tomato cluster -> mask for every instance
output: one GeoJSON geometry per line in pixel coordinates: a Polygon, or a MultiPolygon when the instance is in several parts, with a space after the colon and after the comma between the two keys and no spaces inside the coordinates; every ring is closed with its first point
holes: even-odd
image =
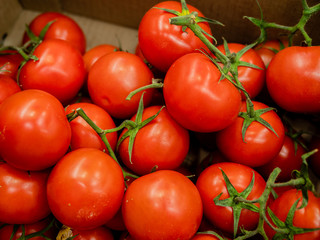
{"type": "Polygon", "coordinates": [[[80,26],[68,16],[55,12],[41,13],[30,23],[24,34],[22,46],[1,47],[0,68],[0,239],[132,239],[136,240],[217,239],[273,239],[320,239],[320,203],[315,186],[320,175],[320,155],[316,152],[320,145],[318,123],[320,108],[320,48],[316,46],[292,46],[291,38],[280,41],[264,38],[250,44],[224,42],[216,46],[213,40],[210,22],[199,10],[182,0],[181,3],[172,1],[161,2],[146,12],[139,26],[136,53],[131,53],[107,43],[86,50],[86,38],[80,26]]]}

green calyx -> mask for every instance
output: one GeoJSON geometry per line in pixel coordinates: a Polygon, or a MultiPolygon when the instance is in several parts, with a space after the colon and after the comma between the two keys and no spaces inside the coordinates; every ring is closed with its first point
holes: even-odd
{"type": "Polygon", "coordinates": [[[240,216],[242,209],[247,209],[251,211],[258,212],[259,212],[259,208],[255,205],[249,201],[245,201],[251,192],[254,185],[255,177],[253,172],[252,177],[252,179],[250,183],[244,191],[239,193],[234,187],[225,173],[222,169],[220,169],[222,173],[226,186],[229,196],[229,198],[224,199],[220,200],[222,193],[215,197],[213,201],[217,206],[230,207],[233,209],[233,215],[234,225],[233,223],[234,231],[234,236],[236,236],[236,233],[237,235],[240,216]]]}

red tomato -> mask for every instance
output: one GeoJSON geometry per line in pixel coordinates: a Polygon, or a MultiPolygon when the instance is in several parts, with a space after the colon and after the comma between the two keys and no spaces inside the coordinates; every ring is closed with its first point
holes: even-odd
{"type": "MultiPolygon", "coordinates": [[[[33,19],[29,25],[31,31],[37,36],[39,35],[41,31],[49,22],[54,21],[49,28],[46,33],[44,39],[59,39],[67,41],[72,44],[75,48],[79,50],[81,54],[84,54],[86,47],[86,38],[81,28],[77,22],[70,17],[64,14],[56,12],[45,12],[38,15],[33,19]]],[[[28,42],[29,38],[25,32],[23,39],[23,43],[28,42]]]]}
{"type": "Polygon", "coordinates": [[[284,142],[282,147],[279,153],[277,154],[275,158],[274,158],[266,164],[256,169],[266,180],[270,174],[273,170],[274,168],[278,167],[282,170],[281,171],[277,178],[277,181],[282,182],[288,181],[289,180],[293,177],[292,175],[292,171],[295,170],[300,170],[302,164],[302,160],[301,156],[305,153],[305,151],[301,145],[297,143],[297,150],[295,150],[294,144],[294,140],[290,137],[286,135],[285,134],[284,142]]]}
{"type": "MultiPolygon", "coordinates": [[[[172,170],[178,168],[184,160],[189,150],[189,132],[174,121],[165,108],[163,108],[158,116],[144,127],[140,129],[135,138],[132,154],[131,162],[130,162],[128,149],[129,141],[129,137],[124,140],[119,146],[118,150],[120,158],[125,165],[134,172],[139,175],[143,175],[151,172],[154,167],[157,166],[157,170],[164,169],[170,169],[172,170]]],[[[145,109],[142,116],[142,121],[155,115],[161,108],[161,106],[152,106],[145,109]]],[[[124,130],[119,137],[120,138],[128,131],[124,130]]],[[[131,120],[135,121],[136,117],[135,115],[131,120]]]]}
{"type": "MultiPolygon", "coordinates": [[[[167,71],[173,62],[182,56],[188,53],[194,52],[199,49],[203,48],[208,49],[205,45],[190,29],[182,30],[182,26],[173,25],[169,23],[169,19],[177,15],[155,8],[154,7],[163,8],[179,11],[181,12],[181,3],[173,1],[165,1],[155,5],[153,8],[147,11],[141,20],[138,30],[138,36],[140,49],[147,60],[151,65],[163,72],[167,71]]],[[[203,22],[198,24],[204,31],[211,35],[211,29],[208,23],[203,22]]],[[[190,12],[197,12],[199,16],[203,17],[204,15],[197,9],[191,5],[187,5],[190,12]]],[[[213,40],[208,37],[209,41],[213,40]]]]}
{"type": "Polygon", "coordinates": [[[73,99],[77,94],[84,82],[85,70],[83,59],[79,52],[68,43],[65,41],[56,39],[44,40],[32,53],[39,59],[38,61],[30,60],[22,67],[19,78],[22,89],[38,89],[49,92],[56,97],[63,103],[65,103],[73,99]]]}
{"type": "Polygon", "coordinates": [[[320,64],[318,64],[320,60],[320,46],[306,47],[302,47],[292,46],[284,49],[276,54],[268,66],[266,74],[266,84],[271,97],[280,107],[287,111],[297,113],[320,113],[320,75],[318,74],[320,70],[320,64]]]}
{"type": "Polygon", "coordinates": [[[14,94],[15,93],[20,92],[21,90],[16,81],[12,78],[8,76],[4,75],[0,75],[0,104],[8,97],[14,94]]]}
{"type": "MultiPolygon", "coordinates": [[[[253,167],[257,167],[266,164],[274,158],[280,151],[283,145],[285,133],[283,124],[280,118],[275,111],[269,111],[261,115],[261,118],[268,122],[273,128],[277,134],[277,135],[269,129],[257,121],[252,122],[245,133],[244,142],[242,138],[242,128],[244,119],[240,116],[228,127],[218,132],[216,136],[217,147],[225,157],[231,161],[236,162],[253,167]]],[[[269,107],[260,102],[253,101],[254,107],[255,110],[268,108],[269,107]]],[[[241,110],[241,112],[246,112],[246,104],[244,100],[241,110]]]]}
{"type": "Polygon", "coordinates": [[[161,170],[143,176],[133,181],[126,191],[123,201],[122,207],[122,211],[124,222],[131,236],[135,239],[143,240],[146,239],[151,239],[155,240],[160,239],[190,239],[196,232],[201,222],[203,209],[201,199],[198,191],[193,183],[186,177],[180,173],[172,170],[161,170]]]}
{"type": "Polygon", "coordinates": [[[101,226],[96,228],[88,230],[82,230],[72,229],[73,235],[73,236],[77,236],[76,237],[72,239],[77,240],[114,240],[114,238],[111,231],[107,228],[101,226]]]}
{"type": "Polygon", "coordinates": [[[192,240],[220,240],[220,239],[212,234],[196,234],[195,236],[190,239],[192,240]]]}
{"type": "MultiPolygon", "coordinates": [[[[238,78],[240,82],[243,86],[245,90],[249,93],[251,99],[255,98],[261,91],[264,85],[265,81],[265,67],[263,62],[260,56],[253,49],[249,49],[240,57],[240,61],[243,61],[247,63],[252,64],[260,68],[260,69],[250,67],[242,66],[238,67],[238,78]]],[[[237,43],[228,43],[228,48],[231,54],[233,53],[237,53],[245,47],[245,45],[237,43]]],[[[223,54],[227,54],[225,52],[224,44],[217,47],[223,54]]],[[[242,98],[245,99],[245,96],[242,92],[242,98]]]]}
{"type": "Polygon", "coordinates": [[[0,106],[0,154],[4,160],[13,166],[25,170],[41,170],[53,166],[67,151],[70,143],[71,135],[71,129],[63,107],[59,101],[55,97],[50,94],[40,90],[24,90],[13,95],[7,98],[0,106]]]}
{"type": "Polygon", "coordinates": [[[187,129],[198,132],[211,132],[220,130],[228,126],[237,118],[241,104],[241,95],[234,85],[227,80],[219,80],[221,75],[217,67],[205,55],[198,53],[190,53],[178,59],[170,68],[165,76],[163,90],[164,97],[167,109],[171,116],[180,124],[187,129]]]}
{"type": "MultiPolygon", "coordinates": [[[[71,121],[70,123],[72,135],[70,146],[72,150],[80,148],[88,147],[95,148],[99,149],[108,153],[107,147],[106,146],[101,139],[101,138],[91,126],[81,117],[77,117],[77,118],[71,121]]],[[[112,129],[116,127],[115,123],[109,114],[105,110],[98,106],[94,104],[90,103],[74,103],[76,104],[69,105],[66,109],[66,115],[74,111],[80,107],[92,121],[99,127],[104,130],[108,129],[112,129]]],[[[112,149],[115,150],[116,143],[118,137],[117,132],[113,132],[106,135],[109,143],[112,149]]]]}
{"type": "MultiPolygon", "coordinates": [[[[24,224],[24,226],[25,236],[41,231],[47,227],[50,223],[51,219],[47,218],[45,219],[34,223],[28,224],[24,224]]],[[[0,239],[5,240],[19,240],[22,235],[22,228],[20,225],[13,238],[10,238],[12,233],[14,229],[14,224],[9,224],[11,225],[7,225],[0,229],[0,239]]],[[[51,228],[44,233],[44,235],[50,239],[55,239],[57,235],[57,230],[53,225],[51,228]]],[[[39,237],[34,237],[30,239],[34,240],[46,240],[46,238],[38,236],[39,237]]]]}
{"type": "Polygon", "coordinates": [[[276,54],[278,52],[284,48],[289,46],[289,43],[287,39],[279,39],[275,40],[268,40],[256,46],[254,49],[260,56],[264,63],[267,68],[269,64],[272,59],[276,54]]]}
{"type": "Polygon", "coordinates": [[[121,168],[109,155],[97,149],[91,148],[82,148],[73,151],[65,155],[54,167],[49,176],[47,187],[47,195],[50,209],[55,217],[64,225],[80,230],[87,230],[95,228],[102,225],[112,218],[117,212],[121,205],[122,198],[124,193],[124,180],[121,168]]]}
{"type": "Polygon", "coordinates": [[[0,162],[0,196],[1,194],[0,203],[0,222],[11,224],[30,224],[41,220],[49,215],[50,211],[46,195],[46,185],[49,173],[49,171],[40,171],[30,172],[19,170],[6,163],[0,162]]]}
{"type": "MultiPolygon", "coordinates": [[[[293,221],[293,226],[303,228],[320,228],[320,199],[314,196],[310,190],[308,193],[308,205],[302,209],[297,209],[294,214],[293,221]]],[[[297,208],[301,205],[302,199],[302,195],[301,191],[294,189],[285,192],[271,203],[269,207],[272,211],[281,221],[285,221],[289,211],[292,206],[296,200],[300,199],[297,208]]],[[[294,235],[294,240],[318,240],[320,237],[320,230],[308,233],[298,234],[294,235]]],[[[271,239],[275,233],[266,223],[265,225],[265,229],[268,236],[271,239]]]]}
{"type": "MultiPolygon", "coordinates": [[[[130,100],[126,100],[127,97],[132,91],[144,86],[151,84],[153,76],[152,72],[138,56],[127,52],[118,51],[113,53],[108,54],[100,58],[92,67],[88,76],[88,88],[89,94],[93,102],[104,109],[113,117],[123,119],[132,117],[137,111],[142,92],[135,95],[130,100]]],[[[154,89],[148,89],[144,95],[144,106],[148,106],[151,101],[154,89]]]]}
{"type": "Polygon", "coordinates": [[[10,77],[14,79],[16,79],[17,73],[20,65],[23,60],[23,58],[20,54],[15,51],[2,51],[0,55],[0,75],[5,75],[10,77]],[[6,53],[8,54],[3,54],[6,53]]]}
{"type": "MultiPolygon", "coordinates": [[[[229,162],[224,162],[211,165],[202,172],[197,180],[196,185],[200,193],[204,208],[204,214],[209,221],[217,228],[228,233],[233,234],[233,211],[231,207],[226,207],[218,206],[214,203],[213,199],[222,193],[219,199],[225,199],[229,197],[229,194],[227,190],[225,181],[222,174],[221,169],[223,170],[236,190],[240,193],[247,188],[251,181],[254,172],[255,180],[253,188],[247,199],[252,200],[259,198],[264,191],[266,183],[260,174],[251,168],[241,164],[229,162]]],[[[239,222],[239,228],[242,227],[247,230],[252,230],[256,227],[259,220],[259,214],[255,212],[246,209],[242,209],[239,222]]]]}

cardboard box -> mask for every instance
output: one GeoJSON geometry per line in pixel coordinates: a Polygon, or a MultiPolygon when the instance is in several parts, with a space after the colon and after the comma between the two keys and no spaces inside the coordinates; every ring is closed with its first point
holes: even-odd
{"type": "MultiPolygon", "coordinates": [[[[4,44],[7,45],[20,44],[25,25],[29,23],[35,16],[41,12],[48,11],[57,11],[62,12],[72,17],[78,22],[85,32],[87,39],[87,49],[101,43],[119,44],[119,41],[123,48],[132,53],[137,43],[137,30],[141,19],[146,11],[161,0],[119,0],[115,1],[111,0],[0,0],[0,36],[7,34],[4,44]]],[[[260,17],[259,8],[255,0],[188,0],[187,3],[195,6],[208,17],[220,21],[225,25],[224,27],[212,25],[213,34],[220,43],[223,37],[230,42],[250,43],[258,37],[259,33],[259,29],[242,16],[247,16],[260,17]]],[[[260,4],[263,11],[264,17],[267,21],[274,22],[285,25],[293,25],[297,23],[302,13],[302,5],[300,0],[259,0],[260,4]]],[[[320,36],[318,28],[320,21],[320,15],[319,13],[311,18],[307,26],[307,31],[313,39],[313,45],[320,45],[320,36]]],[[[274,39],[278,33],[271,30],[268,35],[274,39]]],[[[319,2],[318,0],[309,0],[308,5],[312,6],[319,2]]],[[[302,37],[299,33],[295,40],[298,45],[301,41],[302,37]]]]}

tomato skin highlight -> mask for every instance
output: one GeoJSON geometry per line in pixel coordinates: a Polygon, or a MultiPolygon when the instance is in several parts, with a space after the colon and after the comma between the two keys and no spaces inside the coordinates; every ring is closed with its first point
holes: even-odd
{"type": "Polygon", "coordinates": [[[117,212],[120,207],[125,188],[123,175],[120,166],[107,154],[97,149],[91,148],[82,148],[73,151],[65,155],[53,168],[49,176],[47,187],[47,195],[49,206],[53,214],[60,222],[69,227],[81,230],[87,230],[95,228],[102,225],[112,218],[117,212]]]}
{"type": "Polygon", "coordinates": [[[216,66],[205,55],[198,53],[190,53],[180,58],[171,66],[166,75],[164,81],[163,92],[166,106],[171,116],[180,124],[187,129],[197,132],[212,132],[220,130],[228,126],[237,118],[241,105],[241,94],[232,83],[225,79],[219,81],[221,74],[216,66]]]}
{"type": "MultiPolygon", "coordinates": [[[[247,130],[243,142],[241,129],[242,129],[244,119],[239,116],[231,125],[217,133],[216,137],[217,147],[226,158],[230,161],[236,162],[253,167],[257,167],[266,164],[274,158],[280,151],[283,145],[285,134],[284,126],[279,116],[273,111],[268,111],[260,116],[271,125],[277,134],[277,135],[269,129],[260,123],[255,121],[251,123],[247,130]]],[[[267,108],[268,106],[261,102],[253,101],[254,107],[255,110],[267,108]]],[[[244,101],[242,105],[241,111],[246,113],[246,102],[244,101]]]]}
{"type": "MultiPolygon", "coordinates": [[[[175,60],[188,53],[195,52],[200,48],[208,49],[204,43],[197,37],[194,34],[190,29],[182,30],[182,26],[173,25],[169,23],[169,19],[176,16],[175,15],[156,8],[152,8],[147,11],[141,20],[139,25],[138,32],[139,46],[144,56],[151,65],[163,72],[166,72],[175,60]]],[[[173,1],[165,1],[157,4],[154,7],[170,9],[178,11],[181,11],[181,3],[173,1]]],[[[198,25],[209,34],[212,34],[211,29],[208,23],[203,22],[198,25]]],[[[204,16],[200,11],[187,3],[190,13],[195,11],[198,12],[198,16],[204,16]]],[[[208,37],[209,41],[213,40],[208,37]]]]}
{"type": "MultiPolygon", "coordinates": [[[[189,132],[174,121],[166,109],[167,108],[163,108],[158,116],[148,124],[139,130],[134,143],[131,161],[133,163],[130,163],[128,150],[129,138],[126,138],[119,146],[119,155],[123,163],[134,172],[139,175],[143,175],[151,172],[154,167],[157,166],[157,170],[164,169],[170,169],[172,170],[177,168],[181,165],[188,153],[190,140],[189,139],[189,132]]],[[[156,114],[161,108],[161,106],[152,106],[145,109],[142,116],[142,121],[156,114]]],[[[121,138],[126,131],[125,129],[118,138],[121,138]]],[[[135,120],[136,116],[131,119],[135,120]]]]}
{"type": "MultiPolygon", "coordinates": [[[[204,216],[217,228],[228,233],[233,234],[233,211],[231,207],[226,207],[218,206],[214,203],[213,199],[221,193],[220,199],[224,199],[229,197],[224,179],[220,169],[222,169],[228,177],[231,183],[240,194],[243,190],[251,183],[253,172],[255,176],[255,180],[253,188],[247,199],[251,200],[259,198],[263,192],[266,184],[265,181],[259,173],[247,166],[240,164],[231,162],[215,163],[207,168],[199,175],[196,185],[200,193],[204,209],[204,216]]],[[[239,228],[242,227],[247,230],[254,229],[257,225],[259,217],[259,214],[244,208],[241,212],[239,223],[239,228]]]]}
{"type": "Polygon", "coordinates": [[[45,169],[52,166],[67,152],[71,138],[71,129],[63,107],[57,98],[46,92],[32,89],[33,90],[25,90],[14,94],[7,98],[0,106],[0,154],[5,161],[18,169],[35,171],[45,169]]]}
{"type": "Polygon", "coordinates": [[[0,196],[1,194],[0,203],[0,222],[11,224],[31,224],[41,220],[49,215],[51,211],[50,211],[46,195],[46,187],[49,171],[35,171],[29,172],[17,169],[4,162],[0,162],[0,196]]]}
{"type": "Polygon", "coordinates": [[[319,77],[320,66],[319,62],[320,50],[320,46],[304,47],[291,46],[284,49],[279,52],[274,56],[267,69],[266,76],[266,84],[271,97],[277,105],[287,111],[297,113],[305,113],[307,114],[320,112],[320,75],[319,77]]]}
{"type": "Polygon", "coordinates": [[[122,208],[123,220],[132,238],[141,240],[150,239],[156,240],[159,239],[180,239],[186,240],[191,238],[196,232],[200,225],[202,217],[202,202],[198,191],[193,183],[186,177],[180,173],[172,170],[161,170],[142,176],[131,183],[126,192],[123,201],[122,208]]]}

